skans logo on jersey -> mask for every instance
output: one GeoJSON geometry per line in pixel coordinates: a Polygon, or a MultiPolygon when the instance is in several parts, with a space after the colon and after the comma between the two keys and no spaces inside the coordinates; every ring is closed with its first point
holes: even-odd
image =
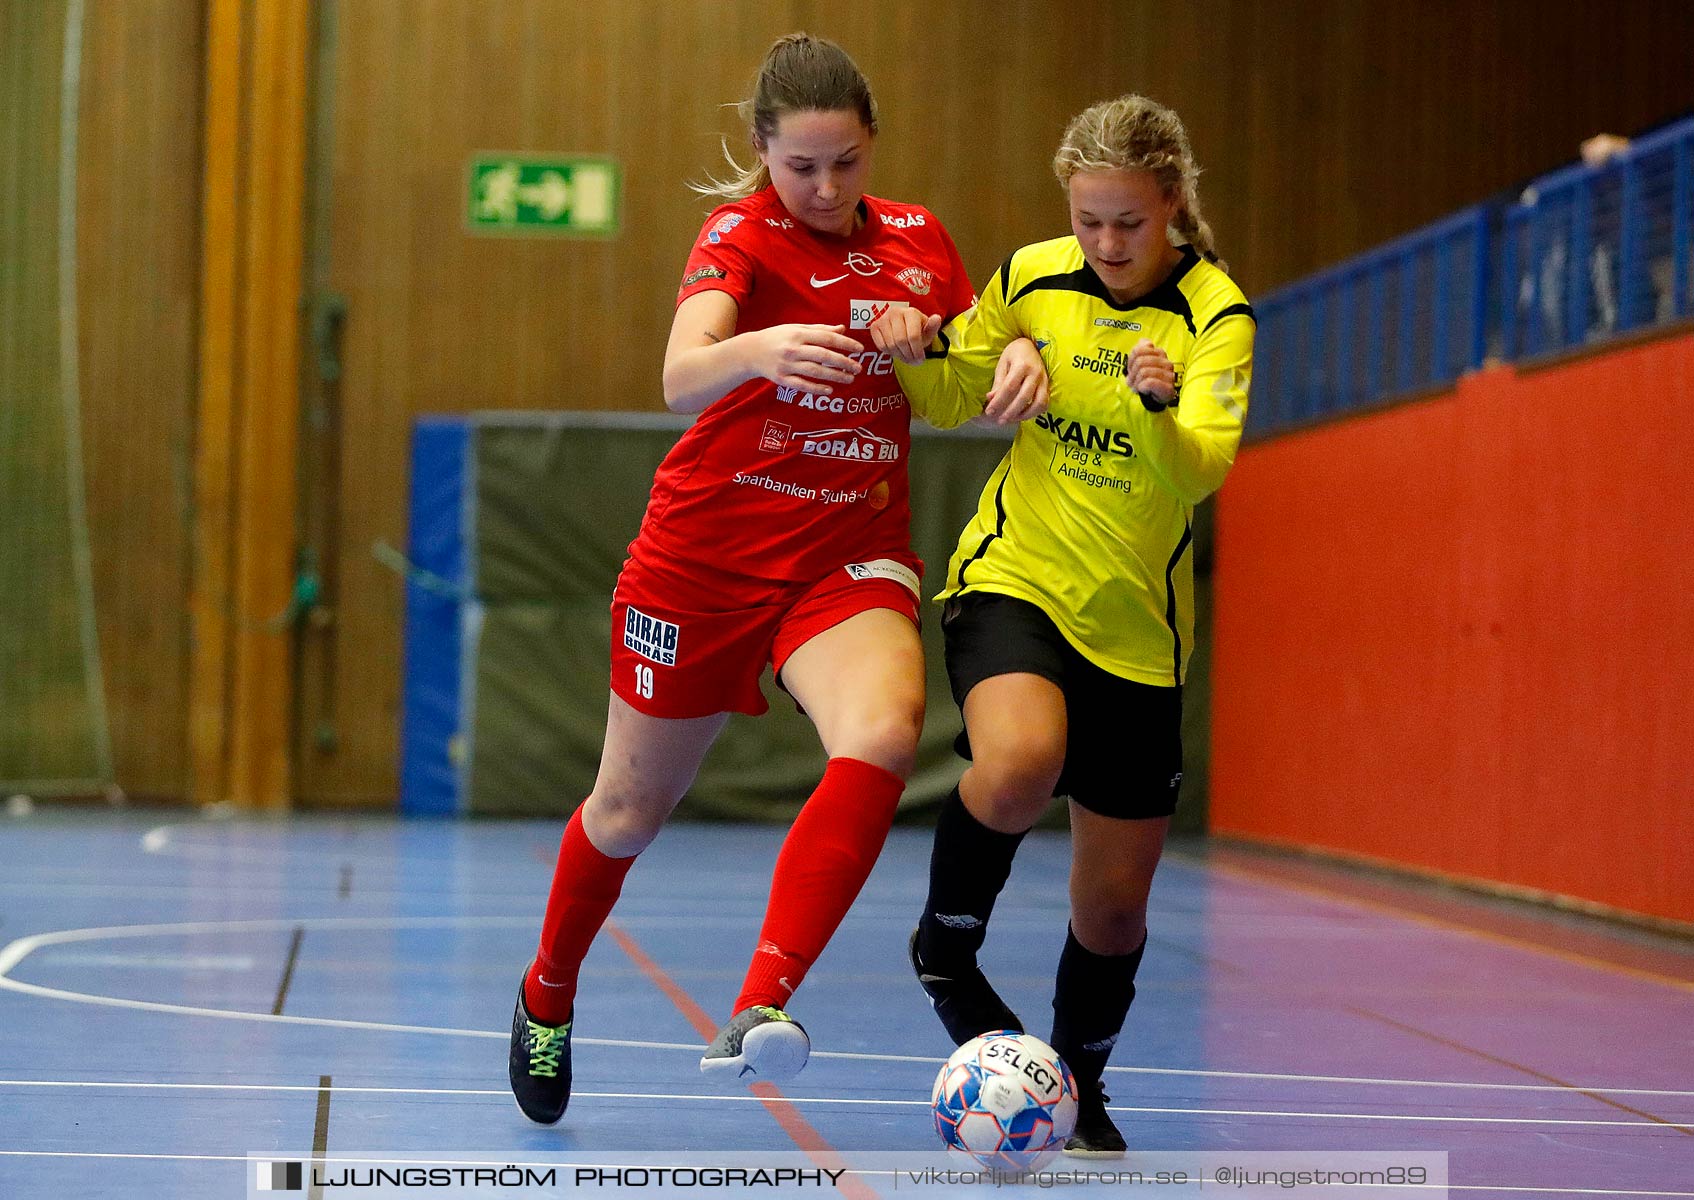
{"type": "Polygon", "coordinates": [[[1053,434],[1060,442],[1098,453],[1109,453],[1132,458],[1135,452],[1129,434],[1120,430],[1113,430],[1056,417],[1050,411],[1035,418],[1035,425],[1053,434]]]}
{"type": "Polygon", "coordinates": [[[802,455],[807,456],[860,461],[897,461],[901,455],[899,443],[861,428],[807,431],[795,434],[794,438],[799,441],[802,455]]]}
{"type": "Polygon", "coordinates": [[[893,309],[910,307],[909,302],[903,301],[873,300],[850,300],[849,329],[866,330],[877,320],[893,309]]]}
{"type": "Polygon", "coordinates": [[[715,224],[707,236],[707,241],[713,244],[719,244],[724,237],[739,225],[745,219],[743,214],[733,213],[725,216],[715,224]]]}
{"type": "Polygon", "coordinates": [[[883,225],[903,229],[917,227],[923,227],[926,223],[923,214],[915,213],[896,215],[885,213],[878,214],[883,225]]]}
{"type": "Polygon", "coordinates": [[[644,614],[632,606],[627,608],[623,638],[625,647],[641,656],[661,665],[671,666],[676,664],[680,628],[675,624],[644,614]]]}

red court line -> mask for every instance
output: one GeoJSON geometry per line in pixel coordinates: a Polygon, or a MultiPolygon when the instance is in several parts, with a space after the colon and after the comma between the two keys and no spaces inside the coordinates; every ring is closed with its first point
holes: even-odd
{"type": "MultiPolygon", "coordinates": [[[[823,1136],[773,1084],[760,1082],[750,1085],[750,1089],[793,1142],[820,1168],[832,1171],[848,1171],[848,1166],[823,1136]]],[[[603,928],[647,977],[671,1002],[708,1044],[715,1036],[720,1025],[655,961],[646,954],[630,935],[609,919],[603,928]]],[[[877,1192],[851,1174],[842,1174],[836,1182],[837,1189],[851,1200],[877,1200],[877,1192]]]]}
{"type": "Polygon", "coordinates": [[[1602,1093],[1582,1088],[1568,1081],[1515,1061],[1401,1021],[1375,1011],[1354,1006],[1345,1006],[1344,1011],[1378,1021],[1405,1032],[1509,1068],[1571,1091],[1610,1107],[1641,1117],[1685,1135],[1694,1136],[1694,1129],[1640,1108],[1634,1107],[1615,1100],[1602,1093]]]}
{"type": "MultiPolygon", "coordinates": [[[[1419,924],[1462,933],[1510,947],[1535,951],[1562,960],[1685,989],[1692,986],[1683,980],[1585,954],[1567,952],[1524,934],[1521,924],[1515,922],[1506,928],[1489,927],[1490,913],[1480,905],[1453,903],[1436,908],[1437,898],[1414,896],[1386,881],[1346,878],[1309,863],[1269,863],[1225,850],[1206,856],[1204,869],[1372,910],[1419,924]]],[[[1362,1008],[1346,1007],[1346,1011],[1378,1021],[1457,1050],[1500,1064],[1687,1135],[1694,1136],[1694,1128],[1612,1099],[1526,1065],[1362,1008]]]]}
{"type": "Polygon", "coordinates": [[[1484,901],[1424,894],[1386,880],[1354,877],[1341,869],[1304,861],[1280,861],[1232,847],[1213,848],[1203,857],[1176,855],[1223,875],[1240,877],[1388,913],[1414,923],[1465,933],[1480,939],[1693,993],[1694,979],[1688,977],[1694,957],[1620,947],[1608,952],[1598,937],[1583,937],[1561,926],[1556,929],[1531,917],[1492,912],[1484,901]],[[1582,952],[1564,948],[1581,944],[1582,952]]]}

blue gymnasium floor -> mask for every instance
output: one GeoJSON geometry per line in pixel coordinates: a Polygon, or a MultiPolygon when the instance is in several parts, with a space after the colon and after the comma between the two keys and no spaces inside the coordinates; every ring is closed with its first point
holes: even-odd
{"type": "MultiPolygon", "coordinates": [[[[947,1044],[902,958],[926,874],[928,830],[897,829],[859,904],[792,1004],[817,1052],[800,1078],[759,1095],[710,1083],[696,1071],[699,1048],[734,996],[759,922],[780,828],[673,825],[632,872],[621,903],[585,964],[577,1022],[575,1099],[563,1124],[548,1130],[523,1121],[505,1091],[505,1041],[518,975],[533,944],[561,826],[541,822],[225,821],[49,810],[0,822],[0,1197],[241,1197],[249,1152],[477,1150],[511,1157],[547,1150],[593,1151],[603,1159],[648,1150],[923,1151],[935,1147],[926,1098],[947,1044]]],[[[1138,1001],[1108,1077],[1114,1113],[1134,1149],[1169,1151],[1449,1151],[1453,1196],[1694,1196],[1694,950],[1680,943],[1291,860],[1197,843],[1174,848],[1159,872],[1138,1001]]],[[[1038,1034],[1045,1034],[1051,973],[1063,937],[1066,838],[1038,833],[1025,844],[984,957],[991,974],[1038,1034]]]]}

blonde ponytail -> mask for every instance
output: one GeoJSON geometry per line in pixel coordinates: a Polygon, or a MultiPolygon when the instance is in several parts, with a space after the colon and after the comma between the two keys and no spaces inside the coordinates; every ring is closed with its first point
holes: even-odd
{"type": "Polygon", "coordinates": [[[1196,201],[1190,198],[1180,205],[1172,220],[1172,227],[1182,242],[1190,243],[1201,256],[1227,273],[1228,265],[1220,257],[1216,249],[1210,225],[1198,214],[1196,201]]]}

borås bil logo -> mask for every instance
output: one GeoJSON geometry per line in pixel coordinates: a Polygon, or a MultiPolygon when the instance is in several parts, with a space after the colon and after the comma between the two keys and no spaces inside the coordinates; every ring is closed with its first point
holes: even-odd
{"type": "Polygon", "coordinates": [[[842,428],[800,432],[793,436],[801,441],[801,453],[807,456],[864,461],[897,461],[901,455],[899,443],[862,428],[847,429],[842,428]]]}

